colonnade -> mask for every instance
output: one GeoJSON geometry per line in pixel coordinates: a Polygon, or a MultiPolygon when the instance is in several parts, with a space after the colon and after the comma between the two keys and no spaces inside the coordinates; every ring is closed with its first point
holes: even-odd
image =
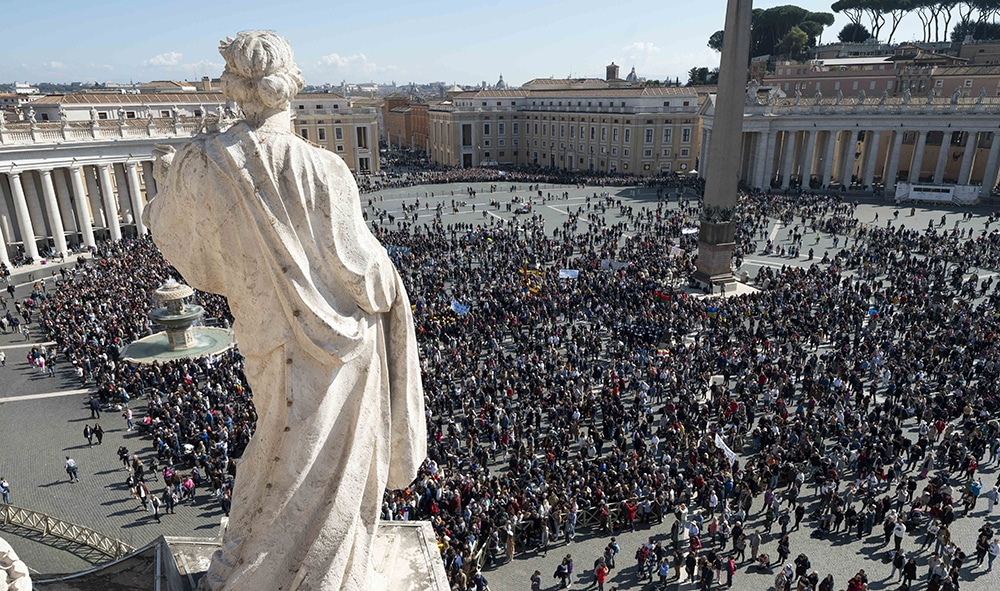
{"type": "Polygon", "coordinates": [[[130,159],[123,162],[107,162],[25,170],[12,170],[0,174],[0,261],[8,265],[21,254],[36,261],[48,255],[59,256],[73,247],[92,247],[99,238],[121,239],[125,235],[142,235],[148,232],[141,220],[143,208],[156,192],[152,174],[152,162],[130,159]]]}
{"type": "MultiPolygon", "coordinates": [[[[987,198],[997,183],[1000,134],[980,128],[953,128],[950,123],[946,126],[909,129],[904,127],[867,129],[859,124],[852,128],[772,128],[760,131],[744,131],[743,146],[744,154],[741,179],[752,186],[785,189],[796,186],[817,188],[842,185],[867,190],[880,186],[891,192],[897,182],[970,185],[981,185],[980,195],[987,198]]],[[[703,134],[703,144],[711,140],[711,129],[703,134]]],[[[704,160],[700,164],[703,173],[710,168],[704,160]]]]}

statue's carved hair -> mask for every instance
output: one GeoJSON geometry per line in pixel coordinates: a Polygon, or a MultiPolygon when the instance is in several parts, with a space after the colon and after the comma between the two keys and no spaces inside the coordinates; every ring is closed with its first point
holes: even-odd
{"type": "Polygon", "coordinates": [[[238,33],[235,39],[229,38],[221,42],[219,50],[226,63],[221,79],[222,90],[225,96],[243,106],[255,104],[270,108],[282,108],[304,87],[304,80],[299,69],[295,64],[292,50],[287,41],[271,31],[247,31],[238,33]]]}

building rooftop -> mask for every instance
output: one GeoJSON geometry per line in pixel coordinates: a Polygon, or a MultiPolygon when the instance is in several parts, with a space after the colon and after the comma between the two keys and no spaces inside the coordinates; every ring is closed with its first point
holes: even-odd
{"type": "Polygon", "coordinates": [[[226,100],[221,92],[186,92],[182,93],[120,94],[116,93],[80,93],[46,96],[35,100],[32,104],[41,106],[48,105],[74,105],[123,104],[172,103],[220,102],[226,100]]]}

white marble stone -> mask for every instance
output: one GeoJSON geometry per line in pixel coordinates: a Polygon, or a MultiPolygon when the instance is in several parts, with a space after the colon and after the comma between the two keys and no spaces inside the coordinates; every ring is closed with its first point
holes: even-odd
{"type": "Polygon", "coordinates": [[[221,80],[226,97],[239,103],[247,117],[224,132],[205,134],[178,149],[162,148],[154,167],[158,191],[143,213],[156,245],[194,288],[227,295],[259,418],[255,435],[239,463],[229,527],[200,587],[207,589],[307,591],[370,589],[371,555],[384,487],[407,487],[426,454],[426,427],[414,329],[408,297],[392,261],[363,221],[357,186],[346,164],[335,154],[312,146],[290,132],[288,102],[304,85],[288,44],[272,32],[255,31],[224,42],[220,50],[227,64],[221,80]]]}
{"type": "Polygon", "coordinates": [[[11,546],[2,538],[0,538],[0,591],[31,591],[32,587],[32,583],[28,568],[23,561],[20,560],[17,554],[11,546]]]}

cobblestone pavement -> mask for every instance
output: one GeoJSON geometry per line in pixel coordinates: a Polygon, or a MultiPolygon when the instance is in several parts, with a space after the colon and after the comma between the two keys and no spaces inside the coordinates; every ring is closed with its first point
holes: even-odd
{"type": "MultiPolygon", "coordinates": [[[[65,365],[57,366],[55,378],[42,375],[24,361],[28,350],[21,335],[0,334],[0,348],[8,354],[7,367],[0,367],[0,474],[10,482],[12,503],[92,528],[134,546],[141,546],[161,534],[216,537],[222,512],[203,489],[195,505],[179,504],[176,515],[165,516],[159,525],[126,493],[125,473],[114,453],[121,444],[148,457],[151,444],[125,429],[122,418],[113,413],[104,413],[99,421],[106,432],[103,445],[89,447],[82,434],[83,426],[94,422],[84,404],[88,398],[65,365]],[[80,465],[80,483],[70,484],[62,466],[68,454],[80,465]]],[[[884,552],[873,538],[862,543],[837,537],[827,542],[809,537],[805,521],[801,530],[791,534],[793,556],[805,551],[820,574],[833,573],[839,589],[860,567],[868,571],[874,590],[896,587],[886,579],[891,567],[880,559],[884,552]]],[[[508,219],[516,216],[504,208],[481,212],[490,199],[510,202],[509,184],[499,182],[497,193],[488,194],[488,184],[474,183],[480,195],[470,199],[464,192],[469,183],[401,188],[362,196],[362,203],[381,197],[377,204],[398,216],[401,201],[445,202],[444,223],[489,223],[488,217],[508,219]],[[454,200],[468,202],[457,214],[449,210],[453,190],[454,200]]],[[[582,532],[571,545],[555,544],[546,557],[530,552],[517,556],[513,563],[486,570],[494,591],[529,589],[529,575],[537,568],[543,574],[543,589],[555,589],[552,571],[565,553],[573,553],[578,574],[585,576],[607,539],[582,532]]],[[[541,186],[542,193],[569,194],[569,198],[539,203],[536,193],[534,213],[542,216],[549,231],[566,219],[566,211],[584,206],[587,196],[607,191],[638,208],[655,205],[655,189],[541,186]]],[[[45,573],[72,572],[87,564],[56,543],[39,541],[5,528],[0,534],[18,548],[34,571],[45,573]]],[[[637,581],[632,556],[636,547],[649,536],[669,542],[670,516],[663,525],[641,526],[637,532],[617,535],[623,551],[610,583],[621,589],[649,589],[637,581]]],[[[960,216],[955,208],[918,208],[912,218],[902,209],[897,223],[921,229],[945,215],[950,228],[960,216]]],[[[969,519],[959,519],[955,535],[968,554],[974,546],[974,533],[985,517],[982,506],[969,519]]],[[[1000,588],[996,573],[965,569],[962,591],[1000,588]]],[[[736,589],[766,589],[772,585],[773,575],[750,572],[742,565],[735,578],[736,589]]],[[[744,267],[753,277],[760,266],[807,265],[805,258],[793,259],[753,255],[746,257],[744,267]]],[[[879,202],[862,202],[857,217],[870,224],[878,211],[884,224],[896,208],[879,202]]],[[[14,276],[18,299],[27,296],[31,288],[25,270],[19,269],[14,276]]],[[[976,217],[961,227],[982,229],[986,209],[978,209],[976,217]]],[[[825,235],[816,247],[816,261],[834,245],[825,235]]],[[[987,486],[996,481],[995,465],[981,469],[987,486]]],[[[421,211],[418,223],[430,222],[434,211],[421,211]]],[[[762,548],[773,553],[776,537],[768,537],[762,548]]],[[[617,210],[607,210],[608,223],[620,221],[617,210]]],[[[785,233],[773,223],[769,234],[781,239],[785,233]]],[[[672,582],[671,588],[692,589],[693,584],[672,582]]],[[[143,401],[134,402],[137,418],[142,416],[143,401]]],[[[35,273],[51,274],[52,267],[31,269],[35,273]]],[[[1000,529],[1000,511],[989,518],[1000,529]]],[[[908,535],[906,548],[914,548],[915,538],[908,535]]],[[[154,493],[163,491],[158,482],[152,482],[154,493]]],[[[33,333],[30,343],[39,342],[40,335],[33,333]]],[[[11,302],[5,291],[0,296],[11,302]]],[[[923,565],[924,552],[917,561],[923,565]]]]}

